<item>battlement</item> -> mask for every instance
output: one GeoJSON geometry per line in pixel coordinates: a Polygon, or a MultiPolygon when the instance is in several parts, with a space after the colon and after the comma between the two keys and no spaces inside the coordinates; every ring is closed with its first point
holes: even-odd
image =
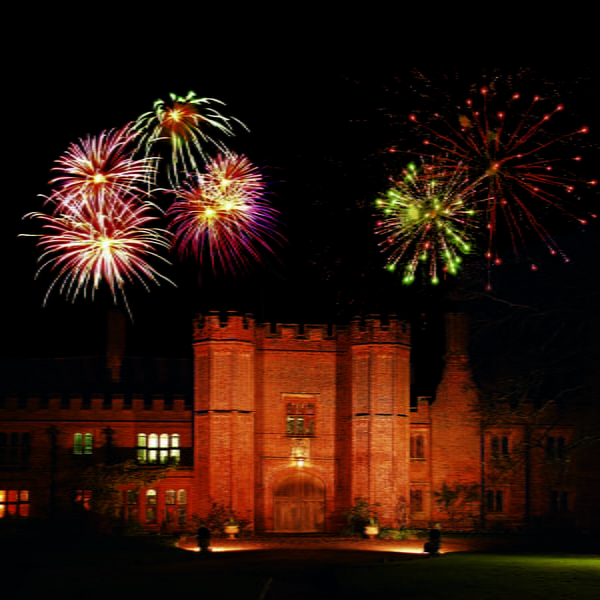
{"type": "Polygon", "coordinates": [[[193,339],[194,343],[211,340],[223,340],[254,341],[255,333],[255,318],[250,314],[242,314],[232,311],[221,313],[216,311],[212,311],[204,315],[198,315],[193,321],[193,339]]]}
{"type": "Polygon", "coordinates": [[[410,326],[407,322],[399,320],[395,315],[391,315],[387,318],[382,318],[376,315],[368,315],[367,317],[354,319],[351,323],[349,332],[350,344],[397,344],[410,345],[410,326]]]}
{"type": "Polygon", "coordinates": [[[260,325],[262,336],[267,339],[293,339],[313,341],[331,340],[336,339],[337,335],[336,327],[332,325],[310,324],[303,325],[299,324],[281,324],[277,323],[273,324],[268,323],[260,325]]]}

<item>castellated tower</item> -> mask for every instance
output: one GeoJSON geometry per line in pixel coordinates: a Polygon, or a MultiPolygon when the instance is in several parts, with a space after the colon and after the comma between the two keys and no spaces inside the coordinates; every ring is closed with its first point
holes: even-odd
{"type": "Polygon", "coordinates": [[[349,451],[341,459],[349,461],[349,490],[351,503],[358,497],[366,498],[370,503],[380,503],[379,514],[384,523],[394,523],[398,506],[408,500],[409,492],[410,384],[410,332],[407,324],[390,317],[389,324],[384,324],[377,319],[370,317],[363,323],[357,320],[353,321],[349,334],[350,372],[350,427],[348,445],[349,451]]]}
{"type": "Polygon", "coordinates": [[[255,408],[254,375],[254,321],[251,317],[228,314],[225,321],[221,321],[218,312],[198,317],[194,322],[194,426],[195,463],[200,514],[206,514],[212,502],[221,503],[241,517],[254,522],[254,430],[255,408]]]}
{"type": "Polygon", "coordinates": [[[467,501],[464,491],[470,487],[475,495],[481,482],[481,438],[481,422],[477,412],[478,400],[477,390],[472,378],[467,351],[467,323],[466,316],[462,314],[447,314],[445,319],[446,331],[446,343],[445,368],[431,409],[432,425],[432,490],[439,493],[443,488],[454,490],[462,488],[463,492],[459,496],[458,500],[446,510],[438,503],[432,503],[432,520],[450,523],[452,527],[462,528],[472,527],[477,524],[480,508],[480,497],[467,501]]]}

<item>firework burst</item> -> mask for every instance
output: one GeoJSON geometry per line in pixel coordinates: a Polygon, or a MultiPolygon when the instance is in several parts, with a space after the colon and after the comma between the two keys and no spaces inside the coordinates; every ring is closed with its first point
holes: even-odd
{"type": "Polygon", "coordinates": [[[155,159],[151,158],[133,159],[131,145],[135,138],[129,127],[122,129],[103,132],[97,137],[89,136],[84,140],[72,144],[61,158],[56,161],[58,165],[52,169],[60,174],[50,182],[56,188],[49,199],[63,204],[63,209],[67,208],[68,203],[77,202],[86,202],[93,197],[93,204],[101,210],[115,198],[126,199],[140,194],[153,180],[155,173],[155,159]]]}
{"type": "MultiPolygon", "coordinates": [[[[544,216],[554,208],[585,225],[585,219],[577,218],[564,200],[564,194],[573,194],[579,186],[596,184],[596,180],[585,182],[569,175],[555,174],[556,163],[568,161],[561,145],[589,132],[586,126],[559,136],[551,136],[547,131],[548,124],[564,107],[560,104],[541,117],[534,117],[535,107],[541,99],[537,95],[526,109],[518,110],[519,94],[513,94],[509,102],[500,110],[492,110],[491,105],[494,97],[486,87],[480,90],[481,103],[479,107],[469,98],[452,121],[435,113],[432,123],[420,123],[415,114],[409,118],[428,135],[423,143],[431,158],[435,159],[435,177],[442,181],[456,177],[457,172],[486,191],[487,199],[485,215],[488,238],[486,255],[489,263],[501,264],[496,240],[501,223],[508,233],[515,253],[525,242],[525,229],[532,229],[545,243],[552,255],[561,251],[543,224],[544,216]]],[[[582,158],[574,153],[569,160],[577,162],[582,158]]]]}
{"type": "Polygon", "coordinates": [[[157,218],[151,214],[152,204],[123,200],[113,197],[101,205],[96,199],[88,197],[71,200],[54,196],[57,210],[53,214],[31,213],[25,216],[40,219],[43,223],[38,246],[44,251],[38,261],[43,262],[36,275],[47,266],[54,270],[58,270],[58,274],[47,291],[44,304],[55,285],[60,282],[60,291],[73,301],[81,291],[85,297],[89,288],[93,297],[102,280],[106,281],[116,303],[117,291],[121,293],[127,305],[124,290],[125,283],[138,280],[148,289],[146,280],[157,282],[159,278],[171,281],[158,273],[147,261],[151,255],[162,259],[157,253],[159,247],[169,248],[167,232],[145,226],[157,218]]]}
{"type": "Polygon", "coordinates": [[[198,98],[194,92],[190,92],[184,98],[170,93],[170,101],[158,100],[154,102],[154,110],[140,116],[134,126],[139,138],[139,147],[144,147],[148,156],[161,140],[166,140],[170,145],[170,161],[167,168],[169,180],[173,188],[179,184],[180,173],[185,175],[199,171],[198,158],[205,162],[209,160],[206,147],[213,147],[222,152],[227,152],[227,148],[217,137],[213,137],[213,132],[218,135],[233,136],[232,121],[244,126],[238,119],[224,116],[212,107],[213,104],[224,104],[218,100],[207,98],[198,98]]]}
{"type": "Polygon", "coordinates": [[[206,174],[197,175],[194,180],[186,182],[176,190],[176,200],[166,213],[171,219],[170,227],[174,230],[174,243],[181,255],[193,255],[201,261],[205,252],[208,252],[213,270],[218,262],[225,270],[234,272],[248,264],[249,260],[260,260],[261,250],[273,252],[271,243],[280,237],[276,232],[277,213],[263,197],[265,185],[257,168],[244,157],[229,154],[216,158],[208,164],[206,174]]]}
{"type": "Polygon", "coordinates": [[[386,194],[375,202],[382,217],[377,223],[376,232],[386,238],[380,245],[389,256],[387,266],[388,270],[394,271],[399,263],[404,263],[403,283],[410,284],[415,280],[415,274],[420,264],[426,268],[431,282],[437,284],[442,273],[456,274],[462,262],[462,255],[469,253],[472,247],[472,233],[476,212],[473,202],[477,186],[471,185],[457,173],[448,181],[438,180],[431,176],[436,168],[430,165],[421,172],[411,163],[386,194]]]}

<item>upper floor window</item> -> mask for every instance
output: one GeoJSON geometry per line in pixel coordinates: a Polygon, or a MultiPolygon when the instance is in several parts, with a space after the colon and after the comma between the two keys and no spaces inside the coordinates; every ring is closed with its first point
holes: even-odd
{"type": "Polygon", "coordinates": [[[504,512],[505,495],[503,490],[486,490],[486,508],[487,512],[496,513],[500,513],[504,512]]]}
{"type": "Polygon", "coordinates": [[[548,437],[546,441],[546,454],[547,458],[551,460],[556,459],[564,459],[566,456],[566,442],[564,437],[558,436],[560,437],[548,437]]]}
{"type": "Polygon", "coordinates": [[[0,432],[0,467],[4,466],[9,467],[23,467],[28,465],[29,461],[31,445],[31,438],[29,433],[4,432],[0,432]]]}
{"type": "Polygon", "coordinates": [[[288,403],[286,407],[286,434],[292,436],[315,435],[315,405],[312,403],[288,403]]]}
{"type": "Polygon", "coordinates": [[[493,436],[491,439],[491,451],[492,457],[496,458],[503,457],[507,457],[510,451],[509,440],[508,436],[493,436]]]}
{"type": "Polygon", "coordinates": [[[156,464],[165,464],[170,461],[179,462],[180,456],[180,434],[154,434],[146,434],[142,433],[137,435],[137,458],[139,463],[156,464]]]}
{"type": "Polygon", "coordinates": [[[423,490],[419,488],[411,488],[410,493],[410,509],[411,513],[422,512],[424,511],[423,490]]]}
{"type": "Polygon", "coordinates": [[[87,454],[86,455],[92,454],[93,446],[93,437],[92,433],[75,433],[74,436],[73,449],[73,453],[77,455],[87,454]]]}
{"type": "Polygon", "coordinates": [[[7,490],[0,490],[0,518],[9,517],[29,517],[29,503],[30,499],[28,490],[16,489],[11,489],[7,490]]]}
{"type": "Polygon", "coordinates": [[[423,434],[413,434],[410,438],[410,458],[419,459],[425,459],[425,439],[423,434]]]}

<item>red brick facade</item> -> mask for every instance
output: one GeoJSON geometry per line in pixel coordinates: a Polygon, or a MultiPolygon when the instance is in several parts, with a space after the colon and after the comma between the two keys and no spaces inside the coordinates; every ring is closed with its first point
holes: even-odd
{"type": "MultiPolygon", "coordinates": [[[[193,327],[193,402],[185,402],[182,395],[125,398],[123,394],[91,398],[5,394],[0,415],[0,510],[5,515],[44,516],[67,507],[77,493],[69,475],[74,465],[107,457],[178,456],[178,468],[149,489],[123,496],[123,514],[138,519],[146,529],[190,527],[193,515],[205,515],[213,503],[222,504],[260,531],[338,531],[357,497],[377,506],[381,524],[426,526],[435,520],[454,528],[521,526],[535,518],[572,519],[579,499],[574,476],[565,472],[563,451],[573,433],[568,426],[553,426],[551,448],[534,448],[525,438],[536,434],[519,422],[503,422],[484,428],[466,352],[466,326],[461,316],[448,316],[445,368],[435,399],[420,398],[410,406],[410,332],[407,324],[394,318],[383,322],[376,317],[353,321],[348,328],[257,324],[252,317],[229,314],[225,320],[213,313],[196,318],[193,327]],[[77,445],[90,439],[89,455],[77,445]]],[[[111,341],[106,365],[112,383],[121,381],[122,350],[111,341]]],[[[589,510],[579,525],[588,528],[594,517],[589,510]]]]}

